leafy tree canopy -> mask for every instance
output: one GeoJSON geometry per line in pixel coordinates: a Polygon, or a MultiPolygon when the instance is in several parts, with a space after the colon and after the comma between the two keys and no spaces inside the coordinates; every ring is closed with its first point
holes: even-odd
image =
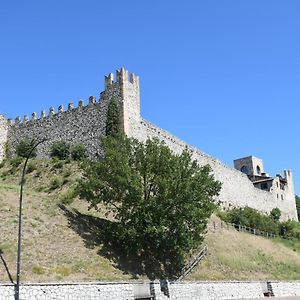
{"type": "MultiPolygon", "coordinates": [[[[17,145],[16,148],[16,152],[17,156],[26,158],[29,154],[29,153],[34,145],[35,141],[26,138],[26,139],[21,140],[17,145]]],[[[33,150],[30,156],[31,157],[36,157],[37,153],[36,154],[36,149],[33,150]]]]}
{"type": "Polygon", "coordinates": [[[297,212],[298,216],[298,220],[300,221],[300,197],[296,195],[295,197],[296,203],[297,212]]]}
{"type": "Polygon", "coordinates": [[[183,151],[181,155],[174,155],[170,149],[156,139],[147,140],[145,144],[122,136],[115,137],[107,137],[102,140],[105,154],[104,159],[99,162],[91,162],[86,166],[84,179],[79,186],[79,195],[90,202],[90,207],[100,211],[104,206],[112,214],[115,222],[118,226],[118,235],[116,239],[120,241],[123,252],[131,256],[135,256],[146,262],[150,260],[160,267],[161,276],[171,276],[178,272],[183,265],[186,254],[193,249],[197,248],[202,242],[208,219],[216,207],[214,197],[218,195],[222,184],[215,180],[208,165],[201,167],[191,159],[191,153],[187,150],[183,151]]]}

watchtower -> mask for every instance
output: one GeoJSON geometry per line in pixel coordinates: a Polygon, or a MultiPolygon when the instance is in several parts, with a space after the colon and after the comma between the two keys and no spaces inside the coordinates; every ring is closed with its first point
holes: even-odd
{"type": "Polygon", "coordinates": [[[264,172],[263,164],[263,160],[254,156],[247,156],[249,157],[239,158],[241,159],[234,160],[234,168],[242,172],[247,175],[253,176],[262,176],[262,175],[264,172]]]}

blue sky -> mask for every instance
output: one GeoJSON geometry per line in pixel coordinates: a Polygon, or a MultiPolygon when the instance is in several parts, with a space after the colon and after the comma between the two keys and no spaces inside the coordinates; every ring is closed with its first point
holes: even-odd
{"type": "Polygon", "coordinates": [[[293,169],[296,191],[300,193],[299,119],[300,79],[300,2],[296,0],[283,1],[233,0],[153,1],[130,0],[99,1],[87,0],[29,1],[2,1],[0,7],[0,36],[1,40],[0,55],[0,113],[12,118],[55,106],[82,99],[87,100],[89,95],[98,95],[103,89],[103,76],[122,66],[139,75],[141,83],[141,104],[142,116],[231,166],[233,159],[249,155],[254,155],[264,159],[265,170],[271,174],[282,173],[285,168],[293,169]]]}

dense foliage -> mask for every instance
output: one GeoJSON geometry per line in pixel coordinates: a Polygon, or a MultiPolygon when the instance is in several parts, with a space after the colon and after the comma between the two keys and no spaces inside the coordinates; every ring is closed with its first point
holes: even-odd
{"type": "MultiPolygon", "coordinates": [[[[34,145],[34,140],[24,139],[19,142],[16,147],[16,152],[17,156],[22,157],[27,157],[29,154],[34,145]]],[[[31,154],[30,157],[36,157],[37,153],[36,154],[36,149],[34,149],[31,154]]]]}
{"type": "Polygon", "coordinates": [[[221,187],[220,183],[214,179],[209,166],[199,167],[196,161],[191,160],[191,153],[186,150],[180,155],[174,155],[170,149],[157,140],[147,140],[145,144],[124,137],[119,135],[118,137],[106,137],[103,141],[105,156],[100,162],[90,162],[85,169],[84,180],[80,183],[79,190],[80,196],[88,200],[91,207],[100,210],[105,206],[109,211],[118,225],[118,231],[116,239],[120,242],[123,251],[129,255],[141,258],[146,261],[155,260],[161,267],[165,275],[175,274],[182,267],[185,256],[189,251],[198,247],[202,242],[208,219],[216,207],[214,197],[218,195],[221,187]]]}
{"type": "Polygon", "coordinates": [[[64,141],[59,141],[55,142],[51,145],[50,154],[51,157],[55,157],[62,160],[69,158],[70,152],[70,145],[68,144],[64,141]]]}
{"type": "Polygon", "coordinates": [[[87,157],[86,153],[86,149],[84,145],[82,144],[77,144],[72,147],[71,148],[70,152],[71,156],[72,159],[78,161],[85,159],[87,157]]]}
{"type": "Polygon", "coordinates": [[[298,220],[300,220],[300,197],[296,195],[295,199],[296,201],[296,205],[298,217],[298,220]]]}
{"type": "Polygon", "coordinates": [[[248,207],[242,208],[236,208],[218,213],[223,221],[240,225],[245,226],[274,234],[279,235],[285,238],[293,238],[300,239],[300,223],[296,221],[291,221],[281,222],[279,221],[281,213],[278,208],[273,209],[269,214],[264,214],[252,208],[248,207]]]}
{"type": "Polygon", "coordinates": [[[121,128],[120,111],[119,106],[115,98],[112,98],[109,103],[107,111],[106,130],[106,136],[113,136],[117,135],[121,132],[121,128]]]}

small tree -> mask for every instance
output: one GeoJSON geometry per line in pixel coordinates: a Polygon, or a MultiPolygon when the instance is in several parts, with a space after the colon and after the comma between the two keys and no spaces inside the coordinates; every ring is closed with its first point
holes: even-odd
{"type": "Polygon", "coordinates": [[[62,160],[69,158],[70,152],[70,145],[68,144],[64,141],[57,141],[59,142],[55,142],[51,145],[50,156],[52,157],[56,157],[62,160]]]}
{"type": "MultiPolygon", "coordinates": [[[[17,156],[23,157],[27,157],[30,151],[34,145],[34,140],[26,139],[24,139],[20,141],[16,147],[16,152],[17,156]]],[[[31,153],[30,157],[36,157],[37,153],[36,154],[36,149],[31,153]]]]}
{"type": "Polygon", "coordinates": [[[296,195],[295,198],[296,203],[296,207],[297,211],[298,219],[300,222],[300,197],[296,195]]]}
{"type": "Polygon", "coordinates": [[[115,98],[114,97],[110,100],[107,111],[106,130],[106,136],[114,136],[118,135],[121,131],[120,111],[119,106],[115,98]]]}
{"type": "Polygon", "coordinates": [[[270,215],[273,220],[278,222],[279,221],[281,216],[281,212],[279,208],[275,208],[271,210],[270,215]]]}
{"type": "Polygon", "coordinates": [[[82,160],[87,157],[86,153],[86,149],[84,145],[82,144],[78,144],[71,147],[71,155],[72,159],[77,161],[82,160]]]}
{"type": "Polygon", "coordinates": [[[166,146],[157,140],[147,140],[145,144],[123,137],[108,137],[102,140],[105,156],[102,161],[92,163],[86,168],[84,178],[79,187],[79,195],[90,202],[92,208],[99,210],[105,205],[113,215],[119,226],[118,240],[122,241],[123,251],[135,257],[139,257],[145,261],[150,260],[161,263],[165,276],[174,274],[182,267],[185,256],[190,250],[198,247],[202,241],[208,219],[216,206],[213,198],[218,195],[221,187],[220,182],[216,181],[211,173],[211,169],[208,165],[201,167],[191,159],[191,154],[188,150],[184,150],[181,155],[176,155],[166,146]]]}

